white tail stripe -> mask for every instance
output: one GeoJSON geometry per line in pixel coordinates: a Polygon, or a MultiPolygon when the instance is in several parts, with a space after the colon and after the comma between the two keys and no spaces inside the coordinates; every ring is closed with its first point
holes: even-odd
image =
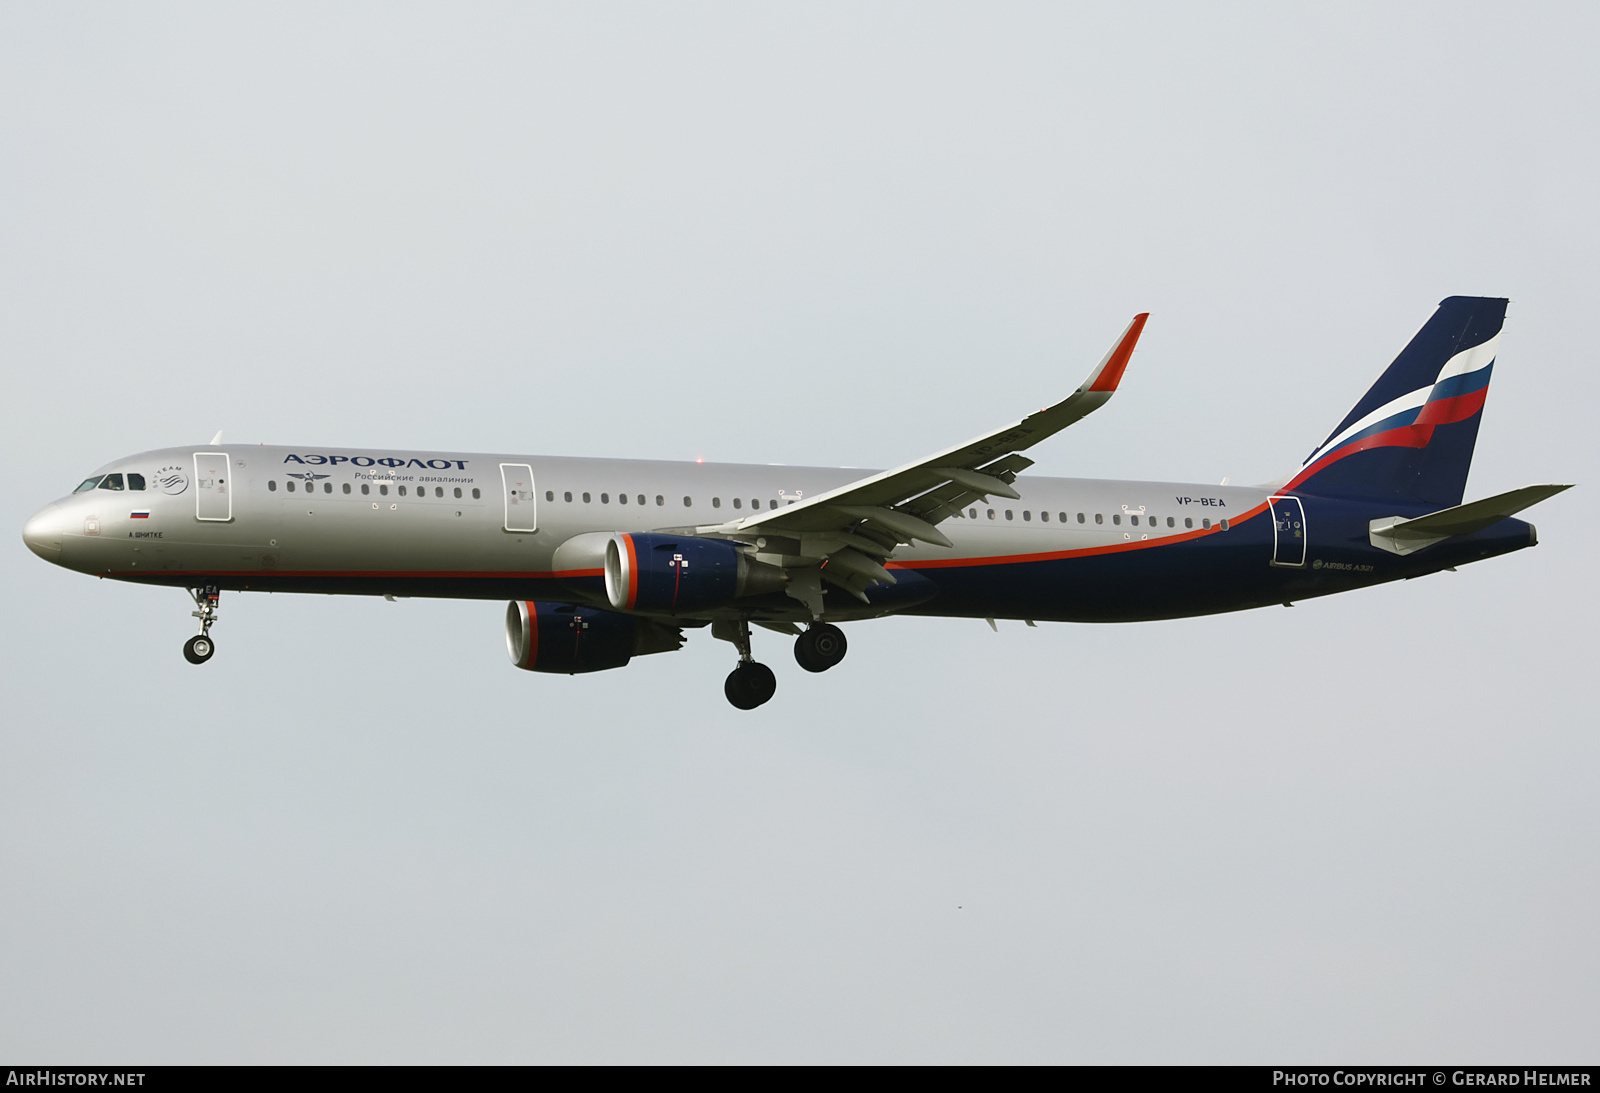
{"type": "Polygon", "coordinates": [[[1374,410],[1349,426],[1316,450],[1304,463],[1309,465],[1327,453],[1337,448],[1350,438],[1383,421],[1409,410],[1420,409],[1428,400],[1434,387],[1444,380],[1477,371],[1492,364],[1496,356],[1499,338],[1498,334],[1479,345],[1458,353],[1447,361],[1431,384],[1400,397],[1374,410]]]}

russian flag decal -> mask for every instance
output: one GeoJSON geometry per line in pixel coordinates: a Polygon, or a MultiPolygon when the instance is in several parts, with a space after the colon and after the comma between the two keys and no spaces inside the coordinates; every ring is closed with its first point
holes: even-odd
{"type": "Polygon", "coordinates": [[[130,512],[130,519],[148,519],[150,514],[149,510],[134,510],[130,512]]]}

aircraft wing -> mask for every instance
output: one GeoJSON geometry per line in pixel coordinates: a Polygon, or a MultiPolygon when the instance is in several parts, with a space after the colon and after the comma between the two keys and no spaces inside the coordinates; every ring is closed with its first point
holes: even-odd
{"type": "Polygon", "coordinates": [[[1116,390],[1149,314],[1137,314],[1118,340],[1078,389],[1060,402],[968,442],[777,509],[726,524],[696,529],[701,534],[796,537],[806,545],[800,554],[824,558],[823,578],[846,587],[860,598],[863,588],[875,580],[893,584],[893,577],[880,564],[898,545],[919,540],[946,547],[952,544],[935,526],[973,501],[991,496],[1020,497],[1011,485],[1017,474],[1034,462],[1019,453],[1062,430],[1105,404],[1116,390]]]}

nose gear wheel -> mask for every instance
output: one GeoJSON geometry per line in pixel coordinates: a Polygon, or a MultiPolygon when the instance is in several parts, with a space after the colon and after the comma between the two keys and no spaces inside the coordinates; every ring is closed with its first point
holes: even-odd
{"type": "Polygon", "coordinates": [[[216,585],[187,589],[199,610],[190,613],[201,621],[201,633],[190,639],[184,644],[183,655],[189,663],[199,665],[209,660],[215,652],[215,645],[209,634],[210,627],[217,621],[220,590],[216,585]]]}

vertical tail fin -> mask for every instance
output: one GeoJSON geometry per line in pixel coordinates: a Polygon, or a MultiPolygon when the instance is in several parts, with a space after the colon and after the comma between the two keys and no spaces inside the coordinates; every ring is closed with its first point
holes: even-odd
{"type": "Polygon", "coordinates": [[[1505,298],[1447,297],[1375,384],[1313,453],[1286,488],[1328,496],[1421,503],[1443,509],[1461,503],[1507,305],[1505,298]]]}

